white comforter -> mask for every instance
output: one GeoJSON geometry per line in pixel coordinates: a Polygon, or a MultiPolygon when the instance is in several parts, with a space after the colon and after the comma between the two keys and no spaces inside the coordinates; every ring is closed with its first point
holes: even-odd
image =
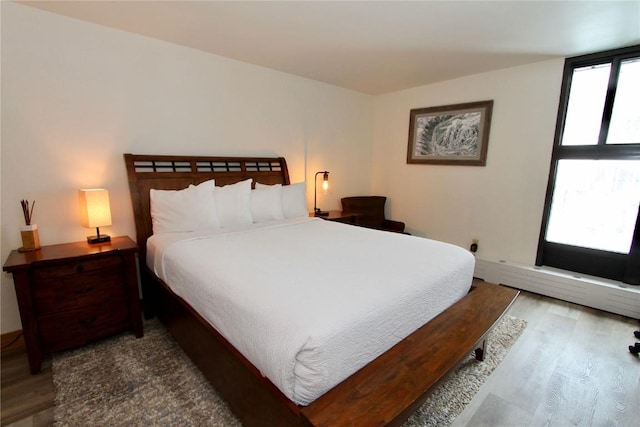
{"type": "Polygon", "coordinates": [[[308,404],[428,321],[467,293],[471,283],[474,264],[474,256],[457,246],[417,237],[374,230],[311,218],[300,218],[237,228],[157,235],[149,239],[147,263],[171,288],[209,322],[292,401],[302,405],[308,404]]]}

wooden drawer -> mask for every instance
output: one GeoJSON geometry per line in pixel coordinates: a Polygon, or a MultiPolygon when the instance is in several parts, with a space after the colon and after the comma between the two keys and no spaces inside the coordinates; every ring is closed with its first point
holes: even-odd
{"type": "Polygon", "coordinates": [[[122,268],[116,268],[108,270],[98,270],[92,273],[67,276],[45,280],[35,281],[32,288],[35,309],[38,316],[46,315],[51,313],[60,312],[86,305],[98,304],[111,299],[126,296],[126,287],[124,282],[122,268]]]}
{"type": "Polygon", "coordinates": [[[118,332],[128,327],[130,323],[129,311],[126,297],[113,299],[97,305],[91,305],[53,315],[39,317],[40,337],[43,347],[48,351],[53,352],[85,344],[92,341],[118,332]]]}
{"type": "Polygon", "coordinates": [[[137,337],[143,337],[143,327],[139,304],[138,281],[136,266],[137,245],[129,237],[121,236],[99,244],[89,244],[85,241],[42,246],[38,251],[23,252],[12,250],[2,269],[12,273],[23,327],[23,334],[29,362],[29,369],[32,374],[39,373],[45,354],[75,347],[131,328],[137,337]]]}
{"type": "Polygon", "coordinates": [[[121,257],[116,255],[110,255],[112,256],[91,257],[77,258],[67,262],[49,263],[42,265],[33,265],[31,272],[33,281],[37,281],[53,279],[80,274],[85,274],[101,270],[107,270],[120,267],[122,269],[123,262],[121,257]]]}

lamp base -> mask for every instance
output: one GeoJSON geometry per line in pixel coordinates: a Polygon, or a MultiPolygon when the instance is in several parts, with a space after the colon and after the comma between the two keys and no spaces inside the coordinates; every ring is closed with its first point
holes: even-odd
{"type": "Polygon", "coordinates": [[[91,244],[102,243],[111,241],[111,239],[109,235],[101,234],[102,235],[87,236],[87,242],[91,244]]]}
{"type": "Polygon", "coordinates": [[[316,210],[314,213],[314,216],[318,217],[324,217],[329,215],[329,212],[327,211],[316,210]]]}

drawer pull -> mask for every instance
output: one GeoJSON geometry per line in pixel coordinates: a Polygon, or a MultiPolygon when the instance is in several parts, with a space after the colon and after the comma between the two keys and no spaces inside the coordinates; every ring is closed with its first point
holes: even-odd
{"type": "Polygon", "coordinates": [[[93,291],[94,288],[91,286],[90,286],[83,289],[79,289],[74,291],[74,293],[79,295],[88,293],[93,291]]]}
{"type": "Polygon", "coordinates": [[[76,271],[79,273],[82,273],[84,270],[84,266],[81,264],[76,267],[76,271]]]}
{"type": "Polygon", "coordinates": [[[83,325],[87,325],[91,324],[96,321],[96,316],[91,316],[90,318],[79,320],[79,324],[83,325]]]}

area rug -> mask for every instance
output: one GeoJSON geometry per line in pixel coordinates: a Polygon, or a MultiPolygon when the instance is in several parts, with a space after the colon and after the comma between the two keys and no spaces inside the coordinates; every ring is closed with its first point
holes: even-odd
{"type": "MultiPolygon", "coordinates": [[[[54,426],[139,426],[143,425],[166,426],[237,426],[241,425],[213,388],[177,345],[157,320],[145,321],[145,336],[137,340],[132,334],[124,334],[78,349],[56,354],[53,358],[53,379],[55,391],[54,426]]],[[[472,354],[436,389],[420,409],[405,422],[405,427],[448,426],[471,400],[526,327],[526,321],[506,316],[490,335],[485,361],[477,362],[472,354]]]]}

